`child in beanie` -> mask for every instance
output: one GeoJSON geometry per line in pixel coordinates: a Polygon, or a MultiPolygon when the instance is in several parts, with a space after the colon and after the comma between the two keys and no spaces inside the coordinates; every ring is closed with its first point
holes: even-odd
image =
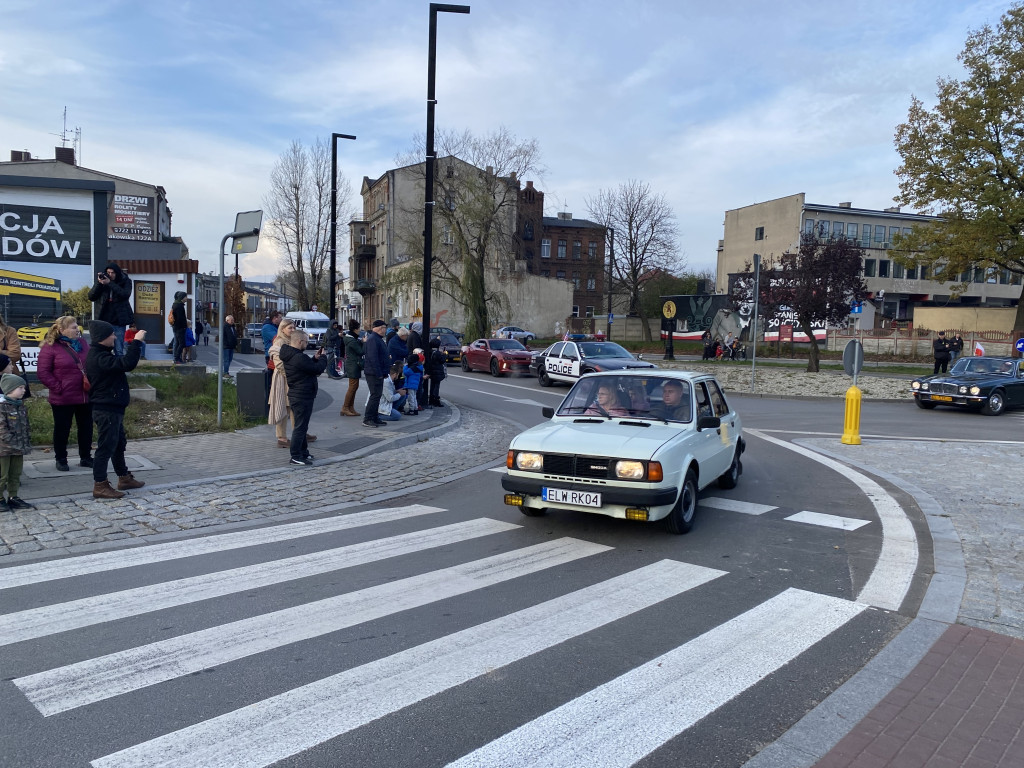
{"type": "Polygon", "coordinates": [[[31,452],[29,426],[27,410],[23,402],[26,386],[25,380],[19,376],[8,373],[0,376],[0,462],[0,512],[14,510],[35,508],[30,504],[22,500],[18,496],[25,455],[31,452]]]}

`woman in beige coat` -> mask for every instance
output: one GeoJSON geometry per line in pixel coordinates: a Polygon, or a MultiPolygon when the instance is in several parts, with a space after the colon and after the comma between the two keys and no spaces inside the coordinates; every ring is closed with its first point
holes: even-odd
{"type": "MultiPolygon", "coordinates": [[[[277,333],[268,352],[271,361],[274,366],[268,402],[269,406],[268,423],[275,426],[278,447],[290,447],[290,441],[287,437],[286,420],[290,420],[294,429],[294,418],[288,402],[288,387],[283,363],[280,357],[280,351],[282,346],[289,344],[291,334],[295,327],[294,321],[286,318],[281,320],[277,333]]],[[[311,442],[316,440],[316,436],[307,433],[306,440],[311,442]]]]}

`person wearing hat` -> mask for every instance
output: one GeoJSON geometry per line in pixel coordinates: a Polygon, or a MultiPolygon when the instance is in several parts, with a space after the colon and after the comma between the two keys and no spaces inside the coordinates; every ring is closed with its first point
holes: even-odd
{"type": "Polygon", "coordinates": [[[27,410],[23,401],[26,388],[26,381],[19,376],[7,373],[0,376],[0,451],[0,511],[6,511],[22,509],[34,509],[33,505],[21,499],[18,495],[24,462],[24,455],[31,452],[29,426],[27,410]]]}
{"type": "Polygon", "coordinates": [[[367,381],[369,392],[362,423],[365,427],[379,427],[388,423],[381,419],[378,411],[383,390],[384,379],[389,375],[390,363],[386,347],[383,338],[387,330],[387,325],[381,318],[373,321],[370,332],[367,336],[364,345],[364,374],[367,381]]]}
{"type": "Polygon", "coordinates": [[[933,342],[933,349],[934,361],[933,376],[941,372],[946,373],[950,357],[950,344],[945,335],[945,331],[939,331],[936,338],[933,342]]]}
{"type": "Polygon", "coordinates": [[[88,294],[89,300],[100,304],[99,319],[114,326],[116,354],[123,355],[125,351],[124,337],[127,326],[136,320],[130,302],[133,291],[133,282],[118,264],[111,262],[103,272],[98,273],[96,281],[88,294]]]}
{"type": "Polygon", "coordinates": [[[188,324],[185,304],[186,292],[178,290],[174,295],[174,302],[171,308],[171,324],[173,332],[173,364],[181,364],[185,362],[184,354],[186,347],[186,333],[188,324]]]}
{"type": "Polygon", "coordinates": [[[88,352],[85,368],[90,384],[89,398],[93,411],[93,419],[98,429],[97,447],[93,459],[94,498],[116,499],[125,496],[123,491],[143,487],[145,483],[134,478],[125,463],[126,436],[123,425],[125,410],[131,399],[126,373],[137,367],[141,353],[141,342],[145,341],[146,331],[140,330],[121,357],[115,354],[114,326],[100,319],[89,323],[91,345],[88,352]],[[118,487],[114,490],[107,478],[108,463],[112,463],[118,478],[118,487]]]}

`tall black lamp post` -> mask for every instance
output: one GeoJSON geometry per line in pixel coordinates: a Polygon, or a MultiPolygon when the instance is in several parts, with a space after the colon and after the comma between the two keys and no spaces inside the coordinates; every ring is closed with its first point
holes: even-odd
{"type": "Polygon", "coordinates": [[[421,338],[429,344],[432,253],[433,208],[434,204],[434,162],[435,158],[434,139],[434,111],[436,103],[435,94],[436,46],[437,13],[440,12],[470,14],[470,6],[432,3],[429,6],[429,25],[426,148],[425,162],[426,168],[425,187],[424,235],[423,292],[423,314],[421,338]]]}
{"type": "Polygon", "coordinates": [[[611,340],[611,333],[613,312],[612,295],[613,263],[614,265],[614,250],[615,232],[614,228],[609,227],[608,232],[610,236],[610,244],[607,288],[608,298],[607,304],[608,308],[607,329],[606,336],[609,341],[611,340]]]}
{"type": "Polygon", "coordinates": [[[337,204],[337,142],[339,138],[344,139],[355,140],[357,136],[338,133],[332,133],[331,150],[331,206],[330,229],[330,278],[329,282],[330,298],[329,304],[331,321],[337,320],[336,264],[337,204]]]}

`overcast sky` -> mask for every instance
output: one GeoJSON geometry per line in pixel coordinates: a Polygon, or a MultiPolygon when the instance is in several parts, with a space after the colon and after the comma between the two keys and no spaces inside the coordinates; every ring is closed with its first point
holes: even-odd
{"type": "MultiPolygon", "coordinates": [[[[814,202],[884,209],[897,192],[894,127],[905,118],[912,93],[931,105],[938,76],[961,76],[957,57],[968,31],[997,20],[1012,3],[998,0],[790,0],[781,4],[757,1],[477,0],[470,15],[439,14],[436,125],[484,134],[503,125],[519,137],[538,139],[546,172],[534,181],[546,194],[546,216],[565,210],[586,218],[586,197],[635,177],[665,194],[679,221],[679,247],[690,269],[713,269],[725,210],[802,191],[814,202]]],[[[339,144],[339,163],[357,191],[361,178],[380,176],[425,128],[428,2],[417,0],[318,0],[142,3],[117,0],[5,0],[0,28],[0,153],[27,149],[35,157],[52,158],[67,106],[67,125],[82,129],[82,166],[165,187],[173,214],[173,233],[183,237],[204,272],[215,268],[218,243],[232,229],[235,212],[260,208],[273,164],[293,139],[308,144],[335,131],[359,136],[339,144]]],[[[275,273],[274,255],[264,249],[242,262],[246,277],[275,273]]]]}

